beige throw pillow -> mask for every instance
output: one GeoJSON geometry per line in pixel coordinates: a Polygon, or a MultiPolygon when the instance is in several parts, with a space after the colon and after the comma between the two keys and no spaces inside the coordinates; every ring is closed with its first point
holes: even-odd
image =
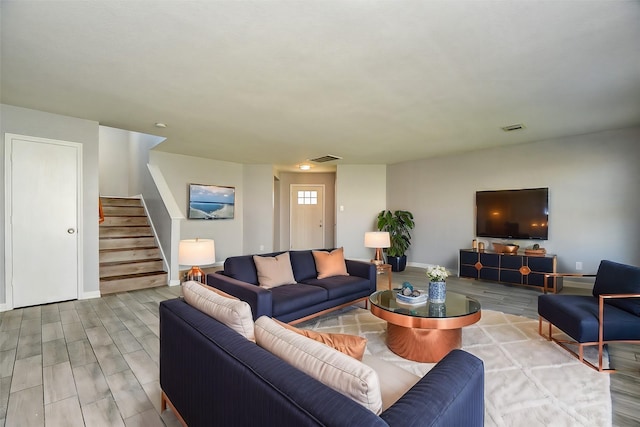
{"type": "Polygon", "coordinates": [[[364,353],[366,349],[367,339],[356,335],[343,334],[339,333],[322,333],[310,330],[300,329],[283,322],[274,319],[275,321],[286,329],[290,330],[318,342],[322,343],[358,360],[362,360],[364,353]]]}
{"type": "Polygon", "coordinates": [[[253,256],[253,258],[257,272],[259,285],[264,288],[268,289],[279,286],[296,283],[293,273],[290,259],[289,252],[285,252],[275,257],[253,256]]]}
{"type": "Polygon", "coordinates": [[[302,371],[328,386],[359,403],[377,414],[381,413],[382,401],[379,379],[376,373],[373,369],[359,361],[321,343],[284,328],[272,319],[266,316],[262,316],[255,323],[256,340],[257,344],[296,368],[302,371]]]}
{"type": "Polygon", "coordinates": [[[329,252],[323,251],[312,251],[318,274],[317,278],[320,279],[333,276],[344,275],[348,275],[342,247],[329,252]]]}
{"type": "Polygon", "coordinates": [[[182,284],[184,300],[190,305],[222,323],[251,341],[255,342],[254,324],[251,309],[247,302],[239,300],[213,288],[206,286],[194,281],[187,281],[182,284]]]}

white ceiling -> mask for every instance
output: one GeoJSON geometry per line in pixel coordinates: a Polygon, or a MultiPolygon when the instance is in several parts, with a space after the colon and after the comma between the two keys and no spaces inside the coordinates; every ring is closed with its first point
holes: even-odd
{"type": "Polygon", "coordinates": [[[103,125],[168,137],[158,148],[165,151],[243,163],[264,163],[289,166],[326,154],[341,156],[344,164],[388,164],[462,151],[640,125],[640,1],[511,0],[495,1],[327,0],[195,1],[1,1],[1,99],[2,103],[99,121],[103,125]],[[504,133],[500,127],[524,122],[526,130],[504,133]],[[168,124],[166,130],[153,127],[156,121],[168,124]]]}

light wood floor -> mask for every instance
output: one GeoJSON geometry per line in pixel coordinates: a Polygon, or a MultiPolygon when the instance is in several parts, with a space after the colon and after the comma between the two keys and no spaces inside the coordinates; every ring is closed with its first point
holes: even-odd
{"type": "MultiPolygon", "coordinates": [[[[98,299],[65,302],[9,311],[0,314],[0,426],[130,426],[179,426],[170,410],[160,414],[160,391],[158,379],[158,303],[180,294],[180,287],[162,287],[109,295],[98,299]]],[[[614,413],[613,426],[640,426],[640,346],[623,345],[610,348],[611,363],[620,371],[610,377],[614,413]]],[[[449,277],[447,281],[447,289],[474,297],[480,301],[484,309],[501,311],[537,319],[537,290],[449,277]]],[[[427,286],[423,269],[409,267],[404,273],[393,273],[393,286],[397,287],[404,281],[427,286]]],[[[378,278],[378,288],[383,289],[388,286],[387,277],[381,274],[378,278]]],[[[586,293],[584,289],[565,288],[564,292],[586,293]]]]}

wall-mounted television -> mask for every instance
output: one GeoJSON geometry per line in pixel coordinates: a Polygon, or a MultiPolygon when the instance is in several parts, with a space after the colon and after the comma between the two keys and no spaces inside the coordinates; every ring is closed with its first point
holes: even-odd
{"type": "Polygon", "coordinates": [[[548,188],[534,188],[528,189],[489,191],[476,191],[476,236],[481,237],[489,237],[507,239],[533,239],[548,240],[548,188]]]}
{"type": "Polygon", "coordinates": [[[235,187],[230,187],[213,185],[189,184],[189,196],[188,219],[233,219],[235,207],[235,187]]]}

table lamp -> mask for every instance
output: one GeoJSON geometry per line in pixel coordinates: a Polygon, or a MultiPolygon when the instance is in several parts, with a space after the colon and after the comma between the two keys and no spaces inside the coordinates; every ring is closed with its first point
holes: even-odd
{"type": "Polygon", "coordinates": [[[192,267],[187,273],[186,280],[194,280],[202,283],[206,283],[206,277],[204,273],[198,265],[209,265],[215,263],[215,248],[214,241],[210,239],[196,239],[181,240],[179,243],[178,258],[178,264],[192,267]]]}
{"type": "Polygon", "coordinates": [[[377,231],[377,232],[365,232],[364,243],[365,247],[372,248],[376,249],[375,255],[375,259],[370,261],[376,265],[381,265],[385,263],[382,256],[382,248],[386,248],[390,247],[390,236],[388,232],[377,231]]]}

